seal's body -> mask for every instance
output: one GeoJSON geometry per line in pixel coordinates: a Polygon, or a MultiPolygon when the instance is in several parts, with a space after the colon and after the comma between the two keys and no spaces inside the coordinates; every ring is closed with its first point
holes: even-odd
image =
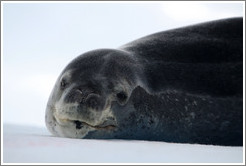
{"type": "Polygon", "coordinates": [[[225,145],[242,145],[243,141],[243,43],[243,18],[234,18],[209,22],[158,33],[136,40],[117,49],[101,49],[88,52],[74,59],[63,71],[59,77],[48,102],[46,113],[46,123],[49,130],[55,135],[76,138],[115,139],[132,139],[190,143],[225,145]]]}

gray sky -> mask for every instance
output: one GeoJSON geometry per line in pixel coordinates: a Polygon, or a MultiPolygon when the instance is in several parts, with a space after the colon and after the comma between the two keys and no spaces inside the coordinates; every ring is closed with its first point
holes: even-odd
{"type": "Polygon", "coordinates": [[[194,2],[155,2],[129,3],[131,2],[115,3],[111,2],[103,3],[96,2],[90,3],[15,3],[2,3],[3,16],[2,25],[3,52],[2,57],[2,100],[3,122],[8,123],[30,124],[35,125],[44,126],[44,120],[46,104],[51,91],[58,76],[65,66],[75,57],[89,50],[101,48],[116,48],[135,39],[157,32],[196,23],[223,18],[238,16],[243,16],[243,4],[235,2],[204,2],[200,3],[194,2]]]}

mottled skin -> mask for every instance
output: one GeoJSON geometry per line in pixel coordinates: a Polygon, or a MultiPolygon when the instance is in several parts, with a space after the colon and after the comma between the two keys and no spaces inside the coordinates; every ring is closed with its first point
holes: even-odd
{"type": "Polygon", "coordinates": [[[46,111],[46,123],[48,128],[54,135],[77,138],[112,139],[130,139],[188,143],[239,146],[243,145],[243,24],[242,18],[232,18],[199,24],[162,32],[141,38],[117,49],[103,49],[91,51],[81,55],[67,65],[59,77],[51,94],[46,111]]]}

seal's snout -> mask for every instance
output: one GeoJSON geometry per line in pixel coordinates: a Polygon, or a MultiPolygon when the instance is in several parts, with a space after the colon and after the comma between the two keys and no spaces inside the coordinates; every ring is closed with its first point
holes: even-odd
{"type": "Polygon", "coordinates": [[[105,101],[103,97],[98,93],[92,90],[85,88],[84,89],[80,88],[74,88],[67,92],[65,98],[64,102],[65,101],[67,103],[78,103],[79,105],[84,107],[93,109],[97,111],[102,110],[104,107],[105,101]]]}

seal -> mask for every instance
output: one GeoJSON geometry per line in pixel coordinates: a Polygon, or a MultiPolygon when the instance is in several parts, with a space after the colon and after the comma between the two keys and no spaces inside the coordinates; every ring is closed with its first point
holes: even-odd
{"type": "Polygon", "coordinates": [[[243,18],[227,18],[188,26],[157,33],[144,37],[124,45],[116,49],[99,49],[87,52],[77,57],[67,65],[58,78],[49,98],[46,110],[46,126],[53,135],[63,137],[93,139],[120,139],[141,140],[160,141],[180,143],[191,143],[236,146],[243,146],[243,18]]]}

